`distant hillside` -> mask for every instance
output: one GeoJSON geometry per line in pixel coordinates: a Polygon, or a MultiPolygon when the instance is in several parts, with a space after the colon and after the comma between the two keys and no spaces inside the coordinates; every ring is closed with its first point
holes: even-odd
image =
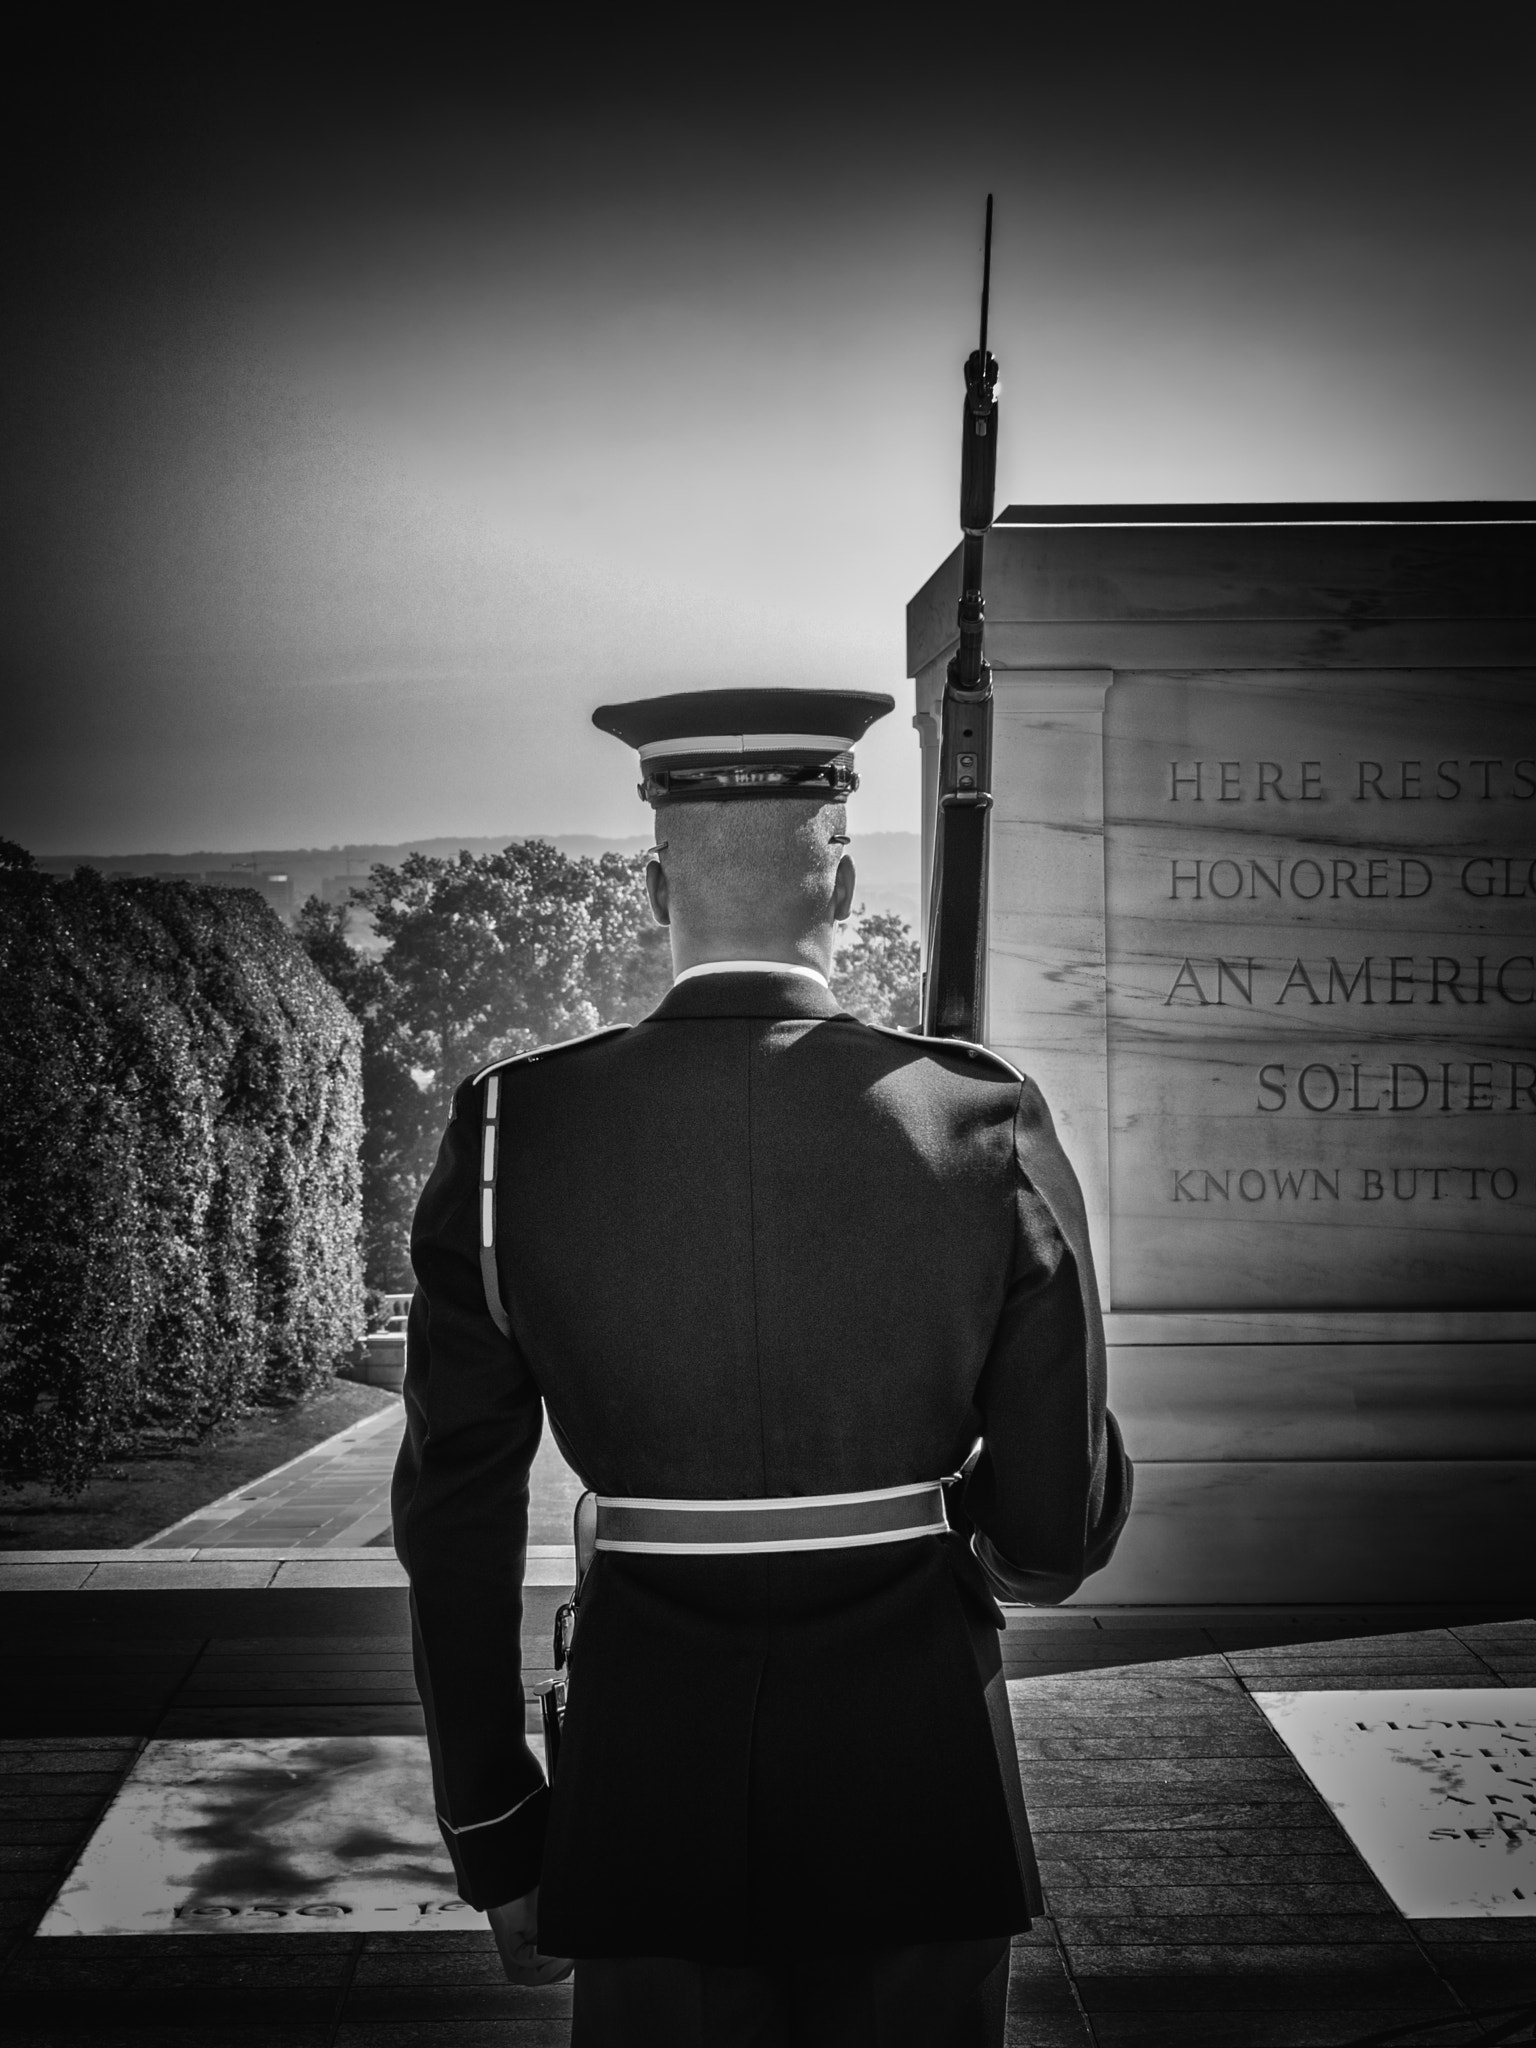
{"type": "MultiPolygon", "coordinates": [[[[410,852],[444,859],[463,849],[477,855],[497,851],[523,834],[509,833],[489,836],[443,836],[395,844],[355,844],[319,849],[258,849],[245,852],[209,852],[174,855],[61,855],[40,857],[38,865],[51,873],[68,873],[85,864],[107,874],[152,874],[215,877],[226,884],[243,871],[277,909],[295,909],[312,894],[343,901],[349,884],[364,882],[373,864],[396,865],[410,852]]],[[[917,833],[855,833],[851,851],[860,872],[859,904],[871,911],[895,911],[917,929],[920,879],[920,842],[917,833]]],[[[552,836],[552,844],[571,857],[596,856],[605,851],[638,854],[653,842],[646,836],[615,838],[573,834],[552,836]]]]}

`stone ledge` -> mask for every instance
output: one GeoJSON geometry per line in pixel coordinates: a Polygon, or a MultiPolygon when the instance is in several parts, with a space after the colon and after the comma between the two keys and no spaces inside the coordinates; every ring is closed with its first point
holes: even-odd
{"type": "Polygon", "coordinates": [[[1536,1313],[1526,1310],[1434,1310],[1418,1309],[1352,1310],[1108,1310],[1103,1320],[1109,1347],[1174,1347],[1247,1345],[1264,1348],[1332,1344],[1411,1344],[1518,1343],[1536,1340],[1536,1313]]]}
{"type": "MultiPolygon", "coordinates": [[[[293,1590],[358,1587],[405,1587],[407,1576],[391,1552],[380,1548],[208,1548],[65,1550],[0,1553],[0,1592],[42,1591],[293,1590]]],[[[530,1546],[525,1585],[569,1587],[574,1580],[574,1553],[566,1546],[530,1546]]]]}
{"type": "MultiPolygon", "coordinates": [[[[405,1574],[390,1552],[372,1547],[330,1550],[209,1548],[154,1552],[127,1550],[0,1551],[0,1593],[82,1591],[139,1591],[308,1590],[406,1587],[405,1574]]],[[[1387,1603],[1247,1603],[1143,1605],[1096,1602],[1080,1593],[1057,1608],[1004,1604],[1008,1630],[1015,1635],[1133,1634],[1274,1626],[1277,1641],[1294,1642],[1297,1628],[1316,1628],[1319,1640],[1378,1633],[1384,1628],[1418,1630],[1506,1623],[1529,1616],[1529,1603],[1439,1602],[1414,1605],[1387,1603]]],[[[574,1554],[568,1547],[530,1544],[525,1587],[568,1590],[574,1580],[574,1554]]]]}

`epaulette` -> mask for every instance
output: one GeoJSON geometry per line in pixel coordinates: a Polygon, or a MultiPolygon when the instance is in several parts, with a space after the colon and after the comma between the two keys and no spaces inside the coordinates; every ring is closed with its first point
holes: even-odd
{"type": "Polygon", "coordinates": [[[1008,1061],[990,1048],[956,1038],[918,1034],[893,1025],[872,1024],[867,1027],[888,1036],[899,1039],[902,1043],[932,1052],[945,1052],[962,1055],[969,1061],[996,1069],[1008,1079],[1023,1084],[1026,1077],[1008,1061]]]}
{"type": "Polygon", "coordinates": [[[518,1065],[532,1065],[547,1057],[562,1054],[618,1035],[631,1028],[621,1023],[493,1062],[474,1076],[474,1086],[486,1081],[481,1156],[479,1255],[486,1306],[493,1321],[502,1334],[510,1338],[511,1328],[500,1290],[495,1251],[496,1204],[496,1175],[499,1156],[500,1124],[500,1074],[518,1065]]]}
{"type": "Polygon", "coordinates": [[[571,1039],[532,1049],[492,1063],[473,1076],[474,1086],[513,1065],[535,1063],[546,1057],[570,1051],[620,1034],[630,1029],[628,1025],[620,1024],[603,1027],[571,1039]]]}

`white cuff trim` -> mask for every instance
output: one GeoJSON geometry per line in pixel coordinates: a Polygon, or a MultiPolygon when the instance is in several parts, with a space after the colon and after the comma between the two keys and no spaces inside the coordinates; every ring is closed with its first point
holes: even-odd
{"type": "Polygon", "coordinates": [[[487,1820],[456,1827],[439,1813],[437,1817],[441,1825],[452,1835],[458,1836],[500,1824],[510,1818],[540,1791],[546,1788],[542,1786],[536,1787],[502,1814],[487,1820]]]}

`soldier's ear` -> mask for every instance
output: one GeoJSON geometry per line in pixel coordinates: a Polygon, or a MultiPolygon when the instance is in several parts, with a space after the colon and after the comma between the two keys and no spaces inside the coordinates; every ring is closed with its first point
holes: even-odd
{"type": "Polygon", "coordinates": [[[654,859],[647,863],[645,875],[647,893],[654,918],[657,924],[664,927],[670,924],[667,879],[660,862],[654,859]]]}
{"type": "Polygon", "coordinates": [[[841,857],[835,876],[832,903],[832,913],[834,922],[841,924],[846,922],[851,914],[856,886],[856,870],[852,858],[846,854],[841,857]]]}

